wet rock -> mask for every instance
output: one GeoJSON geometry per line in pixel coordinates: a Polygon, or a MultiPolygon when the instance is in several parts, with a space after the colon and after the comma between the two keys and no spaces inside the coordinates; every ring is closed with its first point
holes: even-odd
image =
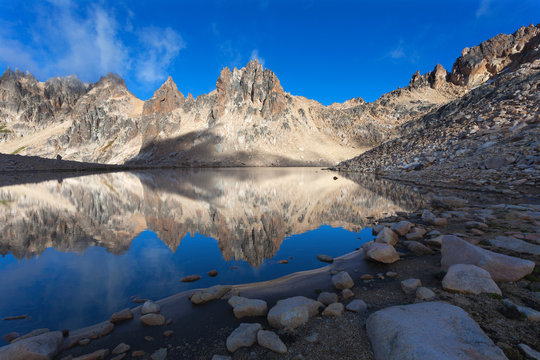
{"type": "Polygon", "coordinates": [[[471,293],[475,294],[486,293],[492,293],[502,295],[501,291],[492,279],[489,273],[485,270],[474,265],[459,264],[455,264],[450,266],[447,273],[442,281],[442,285],[445,290],[463,293],[471,293]]]}
{"type": "Polygon", "coordinates": [[[528,346],[528,345],[522,343],[518,345],[518,348],[530,359],[536,360],[540,360],[540,352],[537,351],[528,346]]]}
{"type": "Polygon", "coordinates": [[[214,277],[218,275],[218,271],[216,270],[212,270],[207,273],[210,277],[214,277]]]}
{"type": "Polygon", "coordinates": [[[360,313],[358,312],[363,312],[367,310],[367,305],[364,301],[357,299],[352,301],[346,306],[346,310],[353,312],[360,313]]]}
{"type": "Polygon", "coordinates": [[[61,351],[63,343],[63,335],[59,330],[54,332],[48,332],[12,343],[6,346],[0,347],[0,359],[18,360],[35,359],[52,359],[61,351]]]}
{"type": "Polygon", "coordinates": [[[142,315],[154,313],[159,313],[161,308],[160,305],[151,301],[146,301],[143,305],[141,309],[141,313],[142,315]]]}
{"type": "Polygon", "coordinates": [[[288,328],[293,329],[306,323],[311,316],[316,316],[319,312],[319,308],[323,306],[320,302],[301,296],[295,296],[297,297],[288,298],[283,300],[279,300],[275,306],[270,309],[267,318],[270,325],[275,328],[288,328]]]}
{"type": "Polygon", "coordinates": [[[327,305],[338,302],[338,297],[336,293],[325,292],[321,292],[323,293],[319,294],[317,301],[325,305],[327,305]]]}
{"type": "Polygon", "coordinates": [[[255,342],[257,338],[257,334],[259,330],[263,327],[257,323],[249,324],[251,323],[241,323],[229,336],[226,341],[226,346],[229,352],[233,352],[242,347],[248,347],[252,346],[255,342]]]}
{"type": "Polygon", "coordinates": [[[117,324],[126,321],[131,320],[133,317],[133,313],[131,309],[127,308],[124,309],[118,312],[116,312],[111,315],[110,322],[114,324],[117,324]]]}
{"type": "Polygon", "coordinates": [[[340,316],[343,314],[344,308],[343,304],[341,303],[336,302],[331,304],[326,307],[322,313],[323,316],[340,316]]]}
{"type": "Polygon", "coordinates": [[[352,297],[354,297],[354,292],[352,290],[348,289],[344,289],[342,292],[342,296],[344,299],[348,299],[352,297]]]}
{"type": "Polygon", "coordinates": [[[101,349],[93,352],[89,354],[83,355],[75,358],[72,360],[102,360],[106,358],[109,354],[109,350],[107,349],[101,349]]]}
{"type": "Polygon", "coordinates": [[[333,276],[332,277],[332,282],[335,288],[341,290],[349,288],[351,288],[354,286],[354,282],[348,273],[344,271],[342,271],[337,274],[333,276]]]}
{"type": "Polygon", "coordinates": [[[165,348],[160,348],[151,355],[150,359],[153,360],[165,360],[167,357],[167,349],[165,348]]]}
{"type": "Polygon", "coordinates": [[[232,307],[235,317],[239,319],[244,317],[257,316],[263,316],[267,314],[268,309],[266,301],[255,299],[250,299],[242,297],[237,296],[233,296],[228,300],[228,304],[232,307]]]}
{"type": "Polygon", "coordinates": [[[372,260],[384,263],[393,263],[399,260],[400,258],[395,249],[392,245],[377,243],[372,241],[362,245],[362,249],[363,249],[365,253],[365,257],[372,260]]]}
{"type": "Polygon", "coordinates": [[[394,245],[398,242],[398,235],[388,227],[385,227],[377,236],[375,240],[376,243],[381,243],[385,244],[394,245]]]}
{"type": "Polygon", "coordinates": [[[191,275],[186,276],[180,280],[182,281],[180,282],[194,282],[200,279],[201,277],[199,275],[193,274],[191,275]]]}
{"type": "Polygon", "coordinates": [[[12,332],[5,334],[3,337],[4,340],[9,343],[16,339],[16,338],[20,337],[20,334],[17,332],[12,332]]]}
{"type": "Polygon", "coordinates": [[[506,307],[517,310],[517,311],[525,316],[528,320],[533,321],[540,321],[540,312],[528,307],[516,305],[508,299],[504,299],[503,302],[506,307]]]}
{"type": "Polygon", "coordinates": [[[128,352],[131,348],[131,346],[127,344],[123,343],[119,343],[112,351],[112,354],[116,355],[128,352]]]}
{"type": "Polygon", "coordinates": [[[368,336],[373,348],[375,359],[380,360],[401,360],[405,359],[426,360],[484,359],[499,360],[506,359],[504,353],[492,342],[475,322],[461,308],[442,302],[425,302],[416,304],[390,307],[376,312],[369,317],[366,324],[368,336]]]}
{"type": "Polygon", "coordinates": [[[165,321],[165,320],[164,316],[160,314],[150,313],[151,314],[147,314],[140,317],[141,322],[145,325],[150,326],[159,326],[164,325],[165,321]]]}
{"type": "Polygon", "coordinates": [[[411,222],[407,221],[401,221],[391,227],[391,230],[401,236],[405,236],[414,225],[411,222]]]}
{"type": "Polygon", "coordinates": [[[324,262],[331,263],[335,260],[331,256],[322,254],[318,254],[317,257],[318,260],[324,262]]]}
{"type": "Polygon", "coordinates": [[[458,264],[469,264],[478,266],[489,272],[493,280],[498,281],[516,281],[531,273],[534,269],[535,263],[531,261],[505,255],[496,253],[471,244],[454,236],[445,236],[443,242],[441,250],[441,267],[446,271],[451,265],[458,264]]]}
{"type": "Polygon", "coordinates": [[[424,287],[418,287],[416,290],[416,298],[423,301],[430,300],[434,299],[436,295],[435,294],[431,289],[424,287]]]}
{"type": "Polygon", "coordinates": [[[190,301],[194,304],[203,304],[220,298],[233,288],[230,286],[216,285],[209,288],[193,293],[190,297],[190,301]]]}
{"type": "Polygon", "coordinates": [[[284,354],[287,353],[287,348],[281,340],[278,335],[271,331],[259,330],[257,334],[257,341],[259,345],[270,350],[280,354],[284,354]]]}
{"type": "Polygon", "coordinates": [[[415,293],[417,288],[421,286],[421,281],[418,279],[409,279],[401,281],[401,287],[403,291],[407,294],[411,294],[415,293]]]}

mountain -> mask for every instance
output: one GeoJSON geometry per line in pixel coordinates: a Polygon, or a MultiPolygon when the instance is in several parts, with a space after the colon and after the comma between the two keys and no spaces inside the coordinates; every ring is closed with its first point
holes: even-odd
{"type": "Polygon", "coordinates": [[[377,172],[386,177],[425,183],[441,182],[450,185],[474,185],[494,189],[500,184],[537,188],[540,182],[540,25],[520,29],[513,35],[499,35],[473,48],[464,50],[462,56],[455,63],[449,80],[471,89],[467,94],[418,119],[402,124],[398,130],[400,137],[384,143],[357,157],[340,163],[335,169],[350,171],[377,172]]]}
{"type": "Polygon", "coordinates": [[[109,74],[94,84],[84,84],[74,76],[50,79],[43,83],[38,81],[30,74],[8,69],[0,78],[0,153],[34,155],[53,159],[58,155],[67,160],[138,166],[228,166],[331,165],[352,157],[402,135],[404,124],[420,122],[446,105],[462,99],[478,86],[510,68],[530,61],[532,45],[538,37],[539,27],[531,25],[520,29],[511,35],[502,34],[470,49],[466,48],[449,73],[440,64],[427,74],[414,73],[408,86],[392,91],[371,104],[357,98],[328,106],[285,91],[276,75],[254,60],[241,69],[223,69],[212,92],[196,97],[183,95],[171,77],[144,103],[128,91],[123,80],[117,75],[109,74]]]}

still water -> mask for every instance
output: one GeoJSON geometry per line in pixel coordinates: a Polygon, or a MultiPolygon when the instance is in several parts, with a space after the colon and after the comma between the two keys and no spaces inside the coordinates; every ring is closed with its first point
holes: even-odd
{"type": "Polygon", "coordinates": [[[413,190],[369,178],[340,176],[336,181],[333,173],[312,168],[254,169],[205,169],[111,173],[76,177],[0,187],[0,318],[17,315],[28,315],[24,320],[0,321],[0,335],[13,331],[23,333],[41,327],[53,329],[73,329],[108,319],[112,313],[126,307],[134,307],[133,298],[158,299],[186,290],[214,285],[252,282],[273,279],[293,272],[317,268],[326,265],[316,260],[317,253],[338,256],[353,251],[373,238],[367,225],[370,219],[416,208],[421,200],[413,190]],[[179,282],[182,277],[197,273],[202,279],[192,283],[179,282]],[[219,271],[215,278],[206,275],[211,269],[219,271]]]}

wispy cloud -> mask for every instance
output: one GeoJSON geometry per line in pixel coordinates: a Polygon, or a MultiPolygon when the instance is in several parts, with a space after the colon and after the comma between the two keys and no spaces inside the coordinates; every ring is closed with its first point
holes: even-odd
{"type": "Polygon", "coordinates": [[[265,60],[259,56],[258,50],[257,49],[253,49],[250,56],[250,61],[255,60],[257,60],[264,68],[265,62],[265,60]]]}
{"type": "Polygon", "coordinates": [[[404,50],[402,46],[401,45],[389,52],[390,57],[394,59],[398,59],[403,58],[406,56],[404,50]]]}
{"type": "Polygon", "coordinates": [[[491,0],[480,0],[480,3],[478,8],[476,12],[476,18],[479,18],[483,16],[484,15],[488,14],[490,10],[491,0]]]}
{"type": "Polygon", "coordinates": [[[35,9],[31,40],[22,42],[17,36],[16,32],[5,28],[0,31],[0,60],[12,66],[30,70],[39,77],[45,78],[56,75],[75,73],[85,80],[95,80],[108,72],[116,72],[123,76],[131,76],[144,83],[153,83],[165,79],[167,70],[185,44],[180,34],[170,28],[153,27],[137,28],[132,23],[133,14],[128,12],[122,16],[116,13],[116,9],[95,3],[79,9],[79,3],[68,0],[49,0],[49,3],[35,9]]]}

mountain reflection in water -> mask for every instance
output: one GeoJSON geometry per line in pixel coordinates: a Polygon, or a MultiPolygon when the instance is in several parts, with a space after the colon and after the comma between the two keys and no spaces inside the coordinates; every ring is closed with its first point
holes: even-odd
{"type": "Polygon", "coordinates": [[[192,288],[209,286],[219,283],[238,283],[267,280],[292,272],[324,266],[314,258],[319,252],[337,256],[353,251],[371,238],[370,229],[362,230],[370,220],[400,211],[409,211],[420,206],[422,199],[411,189],[383,181],[354,175],[333,179],[334,173],[311,168],[246,168],[242,169],[201,169],[110,173],[0,187],[0,293],[10,295],[0,297],[0,317],[27,314],[32,318],[15,322],[0,322],[0,332],[18,331],[23,332],[39,327],[68,328],[84,326],[107,318],[111,313],[131,304],[131,296],[156,299],[192,288]],[[194,272],[204,276],[198,282],[189,284],[178,282],[182,277],[194,272]],[[206,277],[206,271],[217,269],[220,274],[215,278],[206,277]],[[288,260],[289,264],[279,264],[279,260],[288,260]]]}

